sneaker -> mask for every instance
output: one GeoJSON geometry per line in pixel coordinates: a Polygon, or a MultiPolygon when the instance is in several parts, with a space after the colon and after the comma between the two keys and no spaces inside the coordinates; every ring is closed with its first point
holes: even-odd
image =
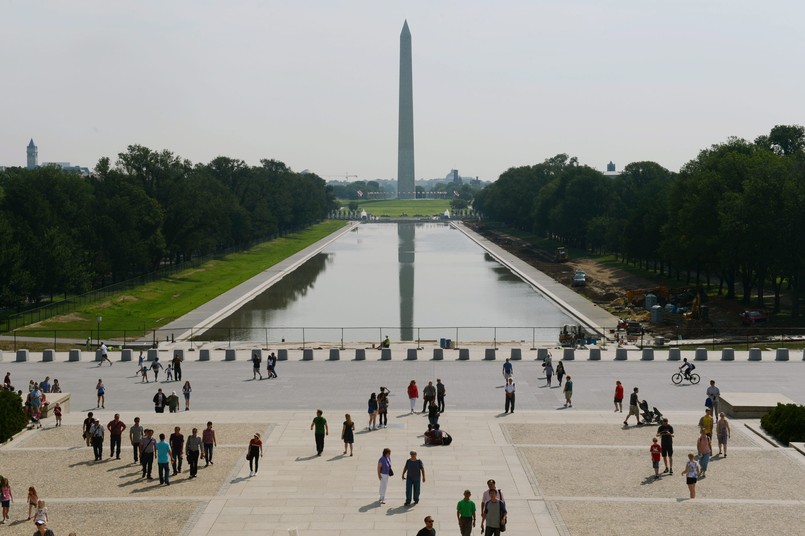
{"type": "Polygon", "coordinates": [[[654,480],[656,480],[660,479],[660,475],[655,475],[654,480]]]}
{"type": "Polygon", "coordinates": [[[664,474],[669,472],[669,468],[667,466],[663,471],[664,474]]]}
{"type": "Polygon", "coordinates": [[[672,475],[673,475],[673,469],[670,469],[669,474],[672,475]]]}
{"type": "Polygon", "coordinates": [[[642,426],[645,425],[641,422],[638,422],[637,424],[638,426],[642,426]]]}
{"type": "Polygon", "coordinates": [[[249,476],[249,477],[253,477],[254,475],[253,471],[250,471],[249,476]]]}
{"type": "Polygon", "coordinates": [[[628,426],[628,422],[626,421],[624,421],[623,424],[624,426],[628,426]]]}

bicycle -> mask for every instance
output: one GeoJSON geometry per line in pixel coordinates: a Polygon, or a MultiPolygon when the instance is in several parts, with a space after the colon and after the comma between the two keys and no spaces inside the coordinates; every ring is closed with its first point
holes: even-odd
{"type": "MultiPolygon", "coordinates": [[[[672,382],[677,385],[681,384],[685,378],[685,375],[681,372],[677,372],[672,375],[672,382]]],[[[688,379],[692,385],[697,385],[700,381],[700,376],[694,372],[690,373],[690,374],[688,379]]]]}

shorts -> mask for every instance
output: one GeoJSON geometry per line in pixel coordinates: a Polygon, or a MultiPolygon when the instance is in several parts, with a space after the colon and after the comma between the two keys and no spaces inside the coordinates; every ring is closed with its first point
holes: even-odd
{"type": "Polygon", "coordinates": [[[660,461],[658,460],[652,460],[652,467],[658,470],[660,461]]]}
{"type": "Polygon", "coordinates": [[[614,403],[617,404],[621,404],[623,400],[622,398],[614,398],[614,403]]]}
{"type": "Polygon", "coordinates": [[[629,416],[635,415],[635,416],[639,417],[639,415],[640,415],[638,406],[636,406],[630,405],[629,410],[629,416]]]}
{"type": "Polygon", "coordinates": [[[697,478],[695,477],[688,477],[687,476],[686,481],[688,485],[692,484],[696,484],[697,480],[697,478]]]}
{"type": "Polygon", "coordinates": [[[671,445],[662,445],[662,449],[661,454],[664,457],[673,455],[673,446],[671,445]]]}
{"type": "Polygon", "coordinates": [[[8,501],[0,501],[0,506],[2,506],[4,508],[9,508],[10,506],[10,500],[8,501]]]}

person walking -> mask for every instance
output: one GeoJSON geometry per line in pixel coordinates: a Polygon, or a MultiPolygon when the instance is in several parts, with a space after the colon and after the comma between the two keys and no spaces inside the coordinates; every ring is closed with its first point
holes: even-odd
{"type": "Polygon", "coordinates": [[[101,362],[100,360],[98,367],[102,366],[103,362],[108,362],[110,366],[114,365],[108,357],[108,349],[104,342],[101,342],[100,348],[101,356],[101,362]]]}
{"type": "Polygon", "coordinates": [[[445,404],[446,388],[444,384],[441,380],[437,378],[436,390],[437,392],[437,404],[439,412],[442,413],[445,411],[445,404]]]}
{"type": "Polygon", "coordinates": [[[169,437],[169,442],[172,454],[172,467],[173,475],[176,475],[182,472],[182,465],[185,439],[180,427],[176,426],[173,433],[169,437]]]}
{"type": "Polygon", "coordinates": [[[507,357],[502,367],[502,373],[504,378],[504,382],[508,382],[509,378],[513,377],[513,365],[507,357]]]}
{"type": "MultiPolygon", "coordinates": [[[[564,405],[566,407],[572,407],[573,382],[572,381],[571,376],[568,375],[566,381],[563,391],[566,401],[564,405]]],[[[560,383],[561,386],[561,380],[560,383]]]]}
{"type": "Polygon", "coordinates": [[[366,430],[372,430],[376,428],[376,422],[378,411],[378,404],[376,396],[376,393],[371,393],[370,398],[368,401],[368,410],[369,424],[366,430]]]}
{"type": "Polygon", "coordinates": [[[171,391],[173,392],[167,398],[167,403],[170,413],[177,413],[179,405],[179,399],[175,391],[171,391]]]}
{"type": "Polygon", "coordinates": [[[493,479],[489,479],[487,482],[487,488],[484,492],[482,496],[481,507],[481,512],[485,507],[486,503],[490,500],[491,492],[494,490],[499,500],[505,501],[502,490],[496,487],[496,481],[493,479]]]}
{"type": "Polygon", "coordinates": [[[624,426],[628,426],[628,421],[631,416],[634,415],[637,421],[637,426],[642,426],[643,424],[640,420],[639,403],[640,405],[638,394],[639,390],[636,386],[630,396],[629,408],[629,412],[626,418],[623,422],[624,426]]]}
{"type": "Polygon", "coordinates": [[[699,429],[704,429],[706,434],[712,439],[712,436],[714,424],[712,409],[708,408],[705,411],[705,415],[701,417],[698,423],[699,429]]]}
{"type": "Polygon", "coordinates": [[[145,359],[144,354],[142,350],[141,349],[139,353],[138,360],[137,373],[140,373],[144,365],[145,359]]]}
{"type": "Polygon", "coordinates": [[[165,433],[159,433],[159,441],[156,445],[159,479],[159,483],[168,486],[170,485],[170,462],[173,458],[173,454],[169,443],[165,439],[165,433]]]}
{"type": "Polygon", "coordinates": [[[507,383],[504,389],[505,393],[505,405],[504,414],[509,413],[509,411],[514,414],[515,404],[516,387],[511,377],[507,379],[507,383]]]}
{"type": "Polygon", "coordinates": [[[344,450],[343,454],[346,455],[349,449],[349,455],[353,456],[354,431],[355,425],[351,418],[350,414],[345,414],[345,421],[343,422],[342,429],[341,438],[344,443],[344,450]]]}
{"type": "Polygon", "coordinates": [[[701,471],[699,478],[704,478],[707,470],[712,452],[712,446],[710,437],[707,436],[705,429],[701,428],[700,431],[700,435],[697,441],[697,450],[699,457],[699,462],[701,471]]]}
{"type": "Polygon", "coordinates": [[[135,416],[134,423],[130,428],[129,438],[133,449],[133,463],[137,464],[139,459],[140,445],[144,434],[144,430],[140,423],[140,418],[135,416]]]}
{"type": "Polygon", "coordinates": [[[148,377],[148,369],[149,368],[144,365],[140,368],[141,379],[141,383],[150,383],[148,377]]]}
{"type": "Polygon", "coordinates": [[[692,452],[688,454],[688,460],[682,475],[686,480],[690,495],[690,499],[694,499],[696,495],[696,484],[701,470],[698,463],[695,460],[694,454],[692,452]]]}
{"type": "Polygon", "coordinates": [[[48,511],[46,503],[43,499],[38,499],[36,505],[34,515],[34,522],[35,524],[41,521],[45,523],[49,522],[48,515],[48,511]]]}
{"type": "Polygon", "coordinates": [[[185,446],[186,449],[185,454],[186,454],[190,472],[189,478],[196,478],[198,470],[198,463],[202,446],[202,438],[198,434],[198,428],[193,428],[190,436],[188,436],[185,446]]]}
{"type": "Polygon", "coordinates": [[[457,503],[457,518],[461,535],[462,536],[471,536],[472,530],[476,525],[476,504],[470,499],[471,495],[471,491],[467,489],[463,494],[463,499],[457,503]]]}
{"type": "Polygon", "coordinates": [[[62,423],[62,409],[59,402],[56,402],[53,411],[55,419],[55,426],[57,427],[61,427],[62,423]]]}
{"type": "Polygon", "coordinates": [[[13,495],[9,480],[6,477],[0,476],[0,504],[2,507],[2,519],[0,524],[4,524],[10,519],[9,514],[10,505],[13,501],[13,495]]]}
{"type": "Polygon", "coordinates": [[[380,482],[379,489],[379,500],[380,504],[385,504],[385,501],[389,478],[393,475],[391,455],[391,449],[387,448],[384,448],[382,455],[379,459],[377,465],[377,475],[380,482]]]}
{"type": "Polygon", "coordinates": [[[436,389],[432,381],[429,381],[427,386],[423,390],[423,406],[422,413],[427,413],[430,402],[435,402],[436,398],[436,389]]]}
{"type": "Polygon", "coordinates": [[[165,370],[166,370],[166,382],[170,383],[171,382],[173,381],[173,374],[172,363],[168,363],[168,364],[165,370]]]}
{"type": "Polygon", "coordinates": [[[36,531],[33,536],[54,536],[54,532],[47,527],[47,522],[44,520],[39,520],[35,522],[36,531]]]}
{"type": "Polygon", "coordinates": [[[652,443],[650,446],[649,450],[652,463],[655,473],[654,479],[657,480],[660,478],[659,471],[659,464],[661,457],[661,447],[656,436],[652,438],[652,443]]]}
{"type": "Polygon", "coordinates": [[[707,400],[709,403],[709,407],[712,411],[712,416],[719,416],[718,408],[720,396],[720,391],[718,387],[716,387],[714,380],[710,380],[710,386],[706,389],[707,400]]]}
{"type": "Polygon", "coordinates": [[[547,387],[551,388],[552,382],[552,377],[554,373],[554,369],[552,363],[548,363],[545,367],[544,369],[546,376],[547,384],[546,382],[547,387]]]}
{"type": "Polygon", "coordinates": [[[153,430],[149,429],[145,429],[144,432],[145,435],[140,444],[140,457],[142,468],[142,478],[147,478],[148,481],[153,480],[152,475],[152,468],[157,441],[153,437],[153,430]]]}
{"type": "Polygon", "coordinates": [[[419,397],[418,388],[415,380],[411,380],[407,389],[407,392],[410,404],[410,413],[413,414],[415,410],[416,404],[419,397]]]}
{"type": "Polygon", "coordinates": [[[388,395],[386,391],[382,390],[381,391],[377,398],[379,422],[378,426],[382,428],[383,427],[387,427],[388,411],[389,404],[388,395]]]}
{"type": "Polygon", "coordinates": [[[563,377],[564,377],[566,373],[564,367],[563,363],[561,361],[557,363],[556,371],[555,371],[559,387],[560,386],[562,386],[563,377]]]}
{"type": "Polygon", "coordinates": [[[28,492],[27,500],[28,506],[28,516],[27,520],[32,520],[32,512],[37,508],[39,499],[38,494],[34,486],[30,486],[28,492]]]}
{"type": "Polygon", "coordinates": [[[500,536],[502,527],[507,524],[507,512],[505,502],[498,500],[497,491],[493,489],[489,491],[489,501],[485,503],[482,513],[482,518],[481,529],[485,536],[500,536]],[[484,524],[487,527],[484,529],[484,524]]]}
{"type": "Polygon", "coordinates": [[[318,408],[316,416],[312,421],[310,427],[313,431],[315,427],[314,435],[316,444],[317,456],[321,456],[324,448],[324,443],[325,435],[329,435],[329,430],[327,422],[323,415],[323,411],[318,408]]]}
{"type": "Polygon", "coordinates": [[[158,357],[155,357],[154,360],[151,365],[151,369],[154,374],[154,381],[158,383],[158,377],[159,371],[162,367],[163,368],[160,362],[158,357]]]}
{"type": "Polygon", "coordinates": [[[97,403],[96,408],[105,408],[105,388],[102,379],[99,378],[95,388],[96,388],[97,398],[97,403]]]}
{"type": "Polygon", "coordinates": [[[253,380],[256,380],[259,374],[261,380],[263,379],[262,374],[260,370],[262,360],[261,356],[260,351],[257,350],[252,353],[253,375],[253,380]]]}
{"type": "Polygon", "coordinates": [[[92,443],[95,462],[102,460],[102,452],[104,437],[104,428],[97,419],[94,419],[90,432],[92,439],[92,443]]]}
{"type": "Polygon", "coordinates": [[[205,429],[202,433],[203,446],[204,448],[205,468],[209,465],[213,464],[213,457],[214,447],[217,446],[217,441],[215,432],[213,429],[213,422],[208,421],[205,429]]]}
{"type": "Polygon", "coordinates": [[[160,387],[157,392],[152,399],[155,406],[155,413],[164,413],[164,409],[167,402],[167,398],[160,387]]]}
{"type": "Polygon", "coordinates": [[[619,380],[616,383],[614,398],[615,412],[623,413],[622,403],[624,396],[624,390],[623,386],[619,380]]]}
{"type": "Polygon", "coordinates": [[[726,417],[724,412],[719,413],[719,419],[716,426],[718,446],[719,450],[718,454],[721,455],[723,449],[723,456],[727,457],[727,444],[731,436],[731,432],[729,422],[726,417]]]}
{"type": "Polygon", "coordinates": [[[182,390],[185,403],[185,411],[189,411],[190,407],[190,399],[192,388],[190,382],[187,380],[182,388],[182,390]]]}
{"type": "Polygon", "coordinates": [[[116,455],[116,459],[120,459],[120,455],[122,434],[127,427],[125,423],[120,420],[120,415],[116,413],[113,420],[107,424],[107,429],[110,433],[110,458],[116,455]]]}
{"type": "Polygon", "coordinates": [[[277,358],[273,352],[267,357],[267,375],[268,379],[278,378],[275,370],[277,358]]]}
{"type": "Polygon", "coordinates": [[[83,431],[83,436],[86,442],[87,447],[91,446],[91,438],[90,429],[94,423],[93,412],[88,412],[87,416],[88,417],[84,419],[82,433],[83,431]]]}
{"type": "Polygon", "coordinates": [[[172,362],[175,381],[180,382],[182,379],[182,359],[178,351],[173,354],[174,356],[172,362]]]}
{"type": "Polygon", "coordinates": [[[253,437],[250,441],[247,450],[247,458],[249,462],[250,471],[249,476],[251,477],[256,476],[259,468],[259,458],[263,456],[263,445],[261,439],[260,433],[255,433],[253,437]]]}
{"type": "Polygon", "coordinates": [[[424,517],[425,526],[417,532],[416,536],[436,536],[436,531],[433,527],[434,521],[431,516],[424,517]]]}
{"type": "MultiPolygon", "coordinates": [[[[419,500],[421,483],[425,483],[426,479],[424,465],[421,460],[417,459],[417,455],[416,451],[410,451],[410,457],[406,462],[402,474],[402,478],[406,483],[406,491],[405,506],[410,505],[413,497],[414,504],[418,504],[419,500]]],[[[431,403],[434,405],[433,400],[431,403]]]]}
{"type": "Polygon", "coordinates": [[[655,437],[659,437],[661,442],[661,452],[665,468],[663,472],[673,474],[673,444],[674,430],[667,418],[662,418],[661,424],[658,428],[655,437]]]}

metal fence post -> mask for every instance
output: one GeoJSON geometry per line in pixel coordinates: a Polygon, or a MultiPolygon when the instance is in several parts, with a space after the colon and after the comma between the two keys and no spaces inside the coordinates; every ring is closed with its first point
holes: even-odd
{"type": "Polygon", "coordinates": [[[341,340],[340,349],[344,350],[344,329],[342,326],[341,331],[341,340]]]}
{"type": "Polygon", "coordinates": [[[534,350],[536,349],[535,344],[535,328],[532,327],[532,347],[529,349],[534,350]]]}
{"type": "Polygon", "coordinates": [[[305,338],[305,329],[303,326],[302,331],[302,343],[303,351],[305,348],[306,341],[305,338]]]}

